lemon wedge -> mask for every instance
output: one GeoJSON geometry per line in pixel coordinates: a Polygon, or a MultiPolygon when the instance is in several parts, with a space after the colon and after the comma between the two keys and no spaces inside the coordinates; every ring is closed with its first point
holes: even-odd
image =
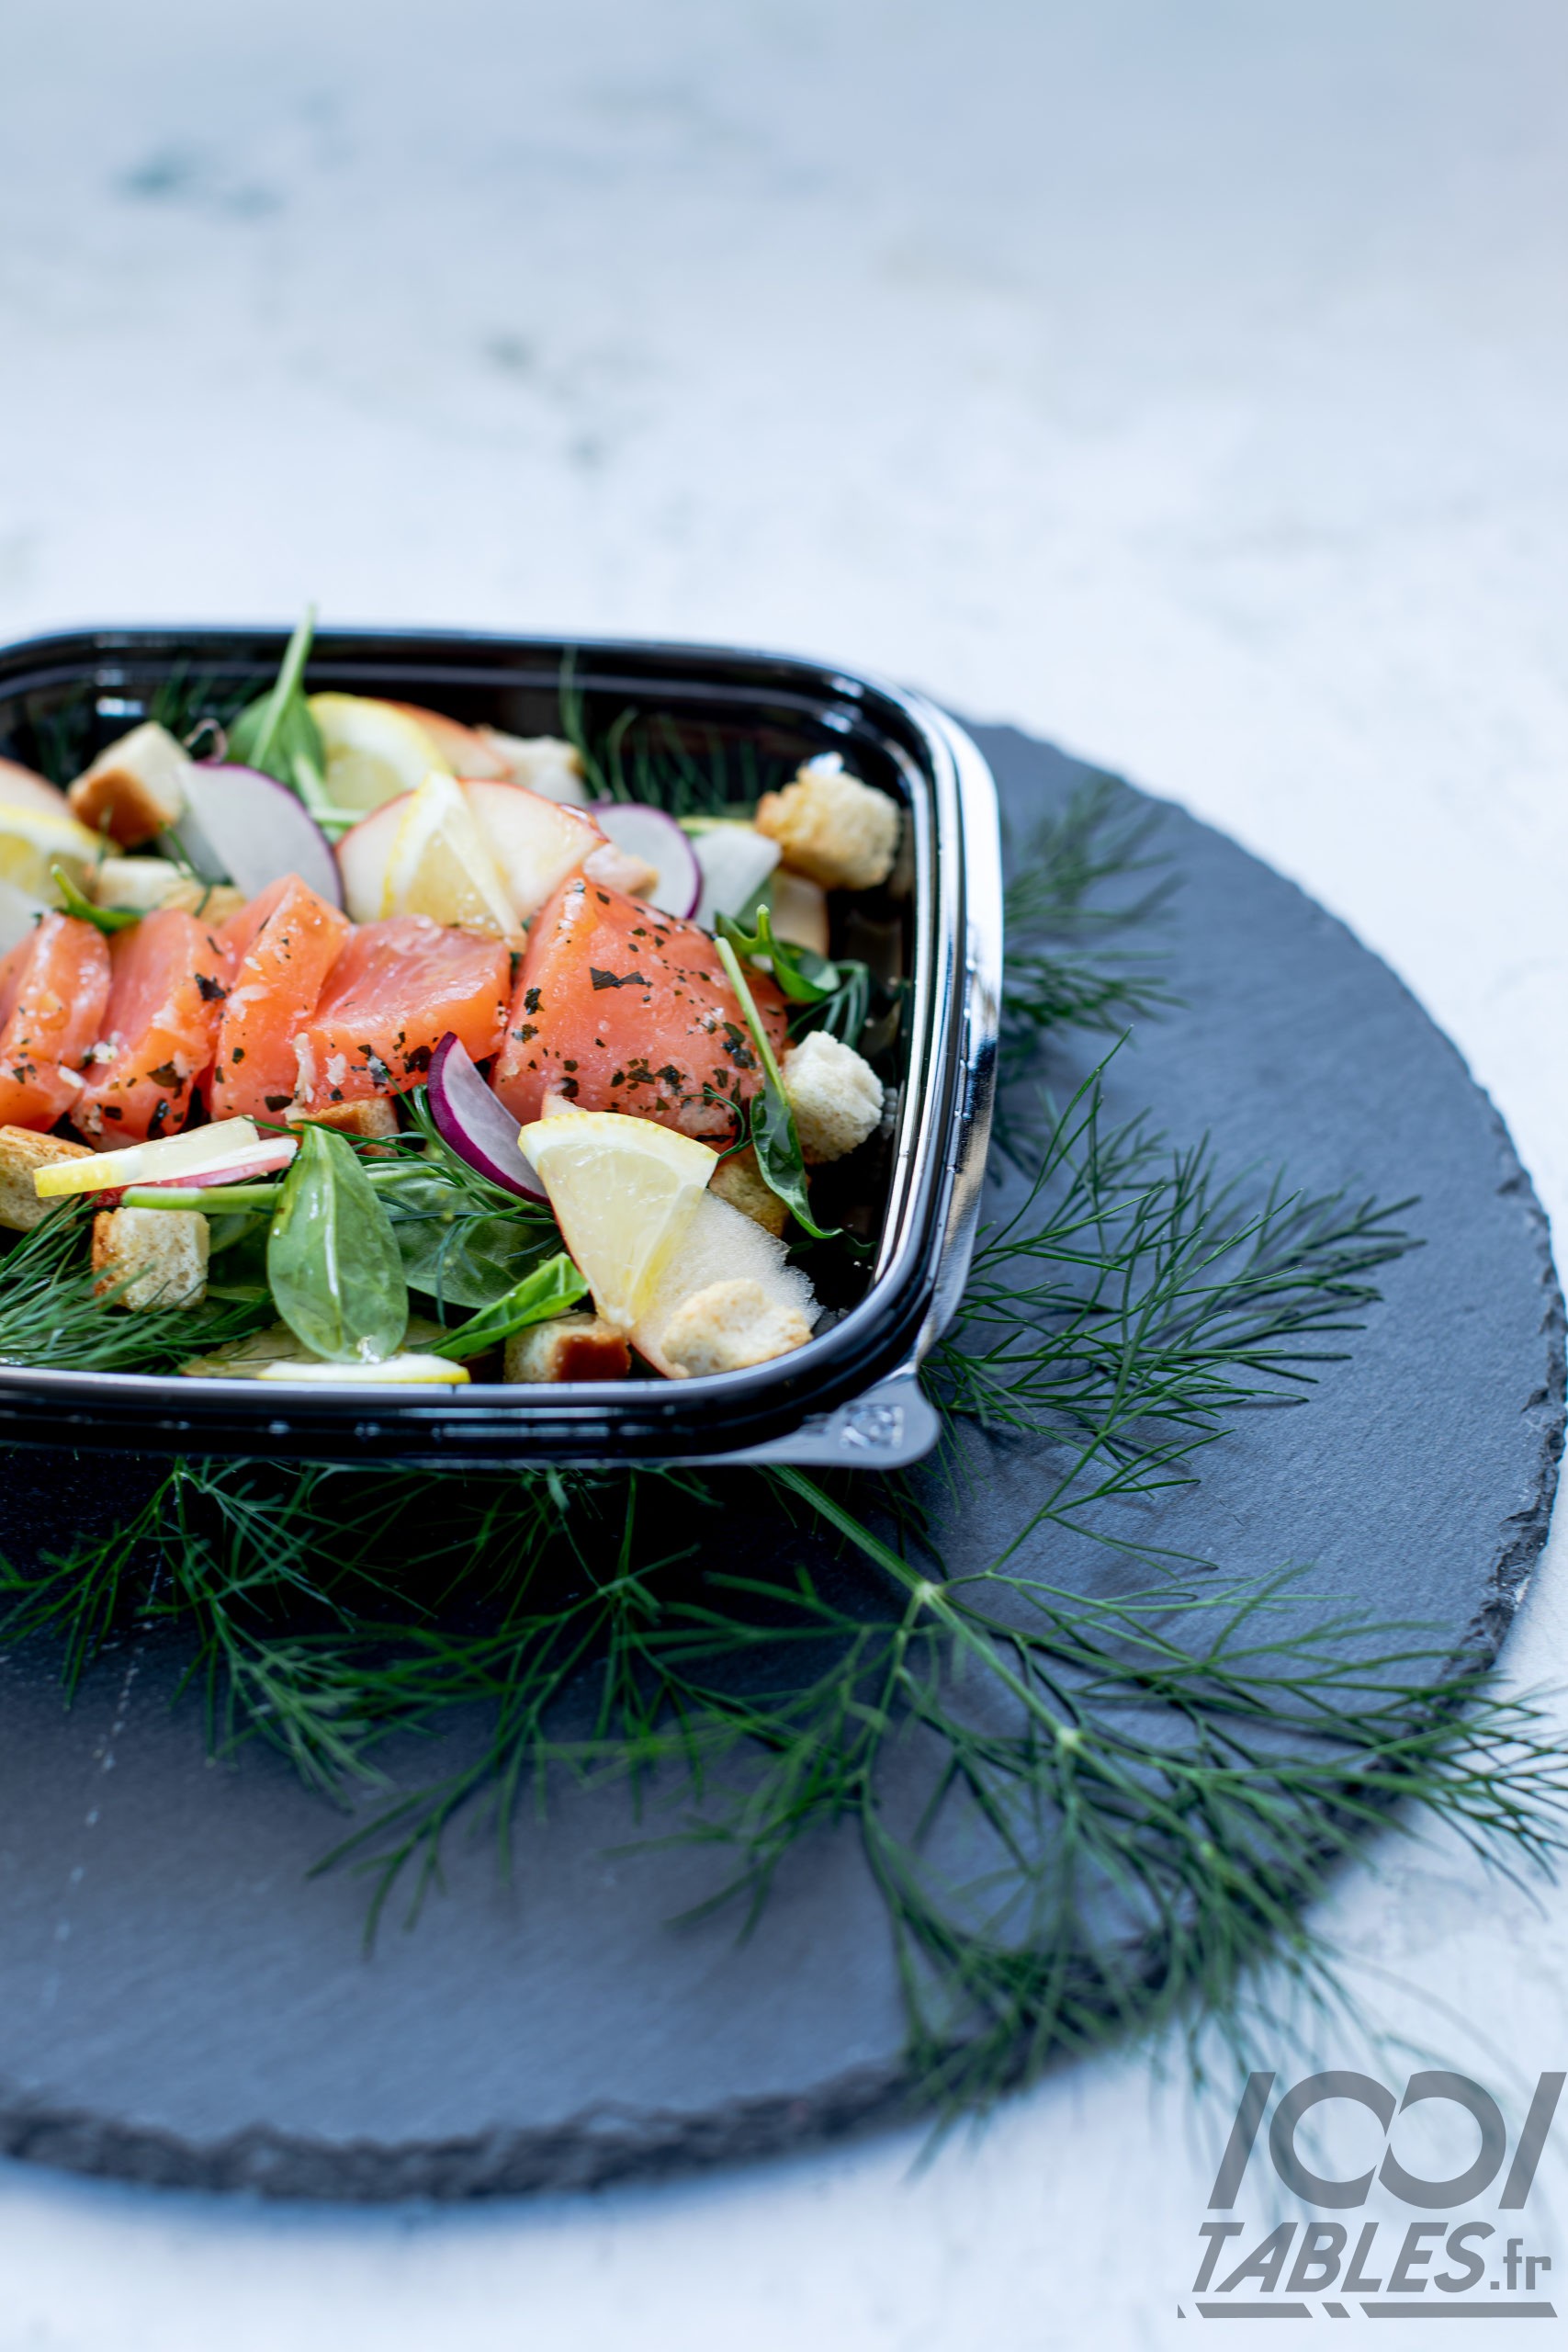
{"type": "Polygon", "coordinates": [[[643,1119],[604,1112],[544,1118],[521,1129],[519,1143],[545,1188],[571,1255],[588,1282],[600,1317],[625,1332],[637,1324],[673,1251],[681,1243],[719,1157],[709,1146],[643,1119]]]}
{"type": "Polygon", "coordinates": [[[383,914],[423,914],[443,924],[460,924],[504,935],[520,928],[512,902],[491,853],[474,819],[461,786],[450,775],[432,771],[411,797],[392,842],[383,888],[383,914]]]}
{"type": "Polygon", "coordinates": [[[400,795],[415,790],[432,770],[450,775],[453,771],[432,735],[414,718],[395,707],[368,697],[323,692],[309,698],[309,707],[321,735],[326,759],[326,786],[329,801],[339,809],[370,811],[400,795]]]}
{"type": "Polygon", "coordinates": [[[0,881],[35,897],[53,898],[49,867],[57,860],[80,885],[102,847],[99,838],[67,815],[61,815],[31,804],[7,803],[0,798],[0,881]]]}

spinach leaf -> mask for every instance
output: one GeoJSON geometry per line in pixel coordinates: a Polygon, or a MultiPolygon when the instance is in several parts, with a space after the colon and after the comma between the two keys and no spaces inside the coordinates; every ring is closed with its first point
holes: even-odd
{"type": "Polygon", "coordinates": [[[258,769],[294,790],[314,815],[329,824],[351,820],[332,807],[326,786],[324,744],[304,693],[303,674],[313,638],[314,606],[310,607],[290,639],[274,688],[241,711],[227,731],[227,763],[258,769]]]}
{"type": "Polygon", "coordinates": [[[759,1171],[771,1190],[784,1202],[805,1232],[817,1241],[836,1238],[842,1229],[818,1227],[810,1213],[804,1160],[793,1114],[766,1029],[761,1021],[733,944],[722,936],[716,943],[721,961],[742,1008],[764,1075],[763,1088],[751,1099],[750,1136],[756,1150],[759,1171]]]}
{"type": "Polygon", "coordinates": [[[505,1340],[518,1331],[567,1311],[587,1294],[588,1285],[568,1255],[559,1251],[524,1278],[494,1304],[448,1337],[432,1345],[429,1352],[457,1360],[474,1356],[505,1340]]]}
{"type": "Polygon", "coordinates": [[[397,1243],[388,1216],[352,1148],[341,1135],[310,1125],[300,1131],[299,1149],[283,1186],[267,1240],[266,1275],[278,1312],[299,1340],[316,1354],[335,1362],[379,1362],[400,1350],[408,1320],[407,1289],[397,1243]]]}
{"type": "Polygon", "coordinates": [[[496,1305],[550,1251],[559,1248],[558,1229],[547,1213],[515,1203],[511,1209],[492,1209],[430,1164],[413,1163],[392,1177],[378,1169],[375,1190],[388,1210],[408,1286],[434,1298],[443,1314],[447,1306],[483,1309],[496,1305]]]}

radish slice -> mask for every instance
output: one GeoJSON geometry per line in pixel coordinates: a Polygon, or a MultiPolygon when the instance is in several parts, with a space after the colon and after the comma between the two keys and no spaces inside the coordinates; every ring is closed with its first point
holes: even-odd
{"type": "Polygon", "coordinates": [[[260,771],[237,765],[203,763],[193,765],[186,777],[186,806],[178,822],[181,842],[197,863],[214,866],[251,899],[282,875],[293,872],[331,906],[342,907],[342,888],[337,865],[325,836],[302,804],[288,787],[260,771]]]}
{"type": "Polygon", "coordinates": [[[520,1149],[518,1121],[502,1107],[456,1035],[448,1032],[436,1047],[427,1076],[428,1099],[435,1128],[449,1147],[472,1168],[496,1184],[522,1197],[542,1203],[547,1197],[533,1168],[520,1149]]]}
{"type": "Polygon", "coordinates": [[[167,1182],[195,1186],[205,1181],[208,1170],[227,1168],[243,1158],[249,1162],[270,1147],[250,1118],[236,1118],[91,1156],[45,1164],[35,1171],[35,1189],[39,1199],[167,1182]]]}
{"type": "Polygon", "coordinates": [[[645,803],[600,801],[589,810],[611,842],[657,870],[658,881],[646,895],[652,903],[676,917],[690,918],[698,905],[702,890],[702,871],[692,843],[674,819],[645,803]]]}
{"type": "Polygon", "coordinates": [[[712,932],[719,915],[737,917],[774,871],[780,857],[779,845],[747,824],[721,822],[694,835],[692,842],[703,876],[702,894],[694,918],[699,925],[712,932]]]}

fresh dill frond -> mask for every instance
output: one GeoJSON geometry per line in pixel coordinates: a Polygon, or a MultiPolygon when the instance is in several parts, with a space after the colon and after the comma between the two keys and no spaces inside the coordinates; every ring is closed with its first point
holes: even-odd
{"type": "Polygon", "coordinates": [[[0,1362],[57,1370],[153,1373],[175,1369],[192,1354],[246,1336],[272,1319],[271,1306],[220,1302],[127,1312],[117,1307],[113,1290],[106,1293],[85,1261],[85,1247],[94,1211],[91,1204],[66,1203],[0,1255],[0,1362]]]}
{"type": "Polygon", "coordinates": [[[1156,850],[1163,812],[1135,806],[1128,788],[1108,776],[1096,776],[1077,791],[1064,810],[1043,820],[1008,861],[1010,873],[1005,899],[1003,1009],[999,1078],[1003,1086],[1034,1064],[1042,1039],[1066,1027],[1113,1033],[1175,1002],[1157,956],[1129,952],[1122,944],[1125,933],[1156,923],[1178,886],[1168,858],[1156,850]],[[1137,886],[1133,898],[1111,888],[1131,882],[1137,886]]]}
{"type": "MultiPolygon", "coordinates": [[[[1010,1127],[1007,1210],[981,1237],[961,1316],[927,1365],[946,1435],[936,1468],[897,1480],[773,1471],[366,1471],[251,1462],[175,1462],[126,1525],[25,1570],[0,1566],[0,1635],[54,1643],[73,1684],[116,1630],[152,1616],[185,1630],[211,1747],[225,1756],[267,1742],[323,1797],[354,1805],[357,1825],[323,1860],[367,1873],[371,1931],[390,1901],[412,1916],[438,1882],[444,1841],[460,1819],[487,1817],[502,1869],[562,1778],[622,1780],[658,1828],[714,1853],[713,1907],[754,1918],[784,1861],[828,1829],[855,1836],[883,1905],[905,2000],[911,2081],[942,2109],[982,2105],[1053,2058],[1179,2018],[1235,2019],[1249,1969],[1267,1955],[1316,1994],[1333,1980],[1306,1914],[1370,1829],[1438,1818],[1502,1869],[1548,1867],[1568,1849],[1568,1764],[1544,1715],[1412,1630],[1325,1608],[1297,1577],[1247,1585],[1118,1537],[1117,1564],[1159,1563],[1146,1588],[1096,1596],[1061,1582],[1058,1555],[1102,1531],[1100,1506],[1185,1480],[1245,1410],[1302,1400],[1376,1305],[1378,1271],[1415,1244],[1400,1222],[1410,1208],[1228,1181],[1209,1145],[1176,1149],[1144,1121],[1108,1122],[1097,1071],[1059,1112],[1010,1127]],[[1009,1543],[978,1572],[953,1573],[934,1544],[922,1480],[965,1475],[965,1449],[1010,1443],[1033,1480],[1009,1543]],[[388,1741],[450,1723],[459,1709],[489,1728],[447,1776],[422,1785],[390,1776],[388,1741]],[[733,1571],[747,1526],[784,1534],[779,1558],[733,1571]]],[[[1175,880],[1158,852],[1158,824],[1100,779],[1038,835],[1010,892],[1003,1066],[1014,1071],[1062,1026],[1114,1027],[1171,1001],[1157,960],[1127,952],[1126,933],[1156,928],[1175,880]]],[[[93,1296],[82,1211],[61,1210],[0,1261],[0,1358],[76,1367],[155,1369],[218,1339],[190,1313],[118,1315],[93,1296]]],[[[756,797],[766,766],[750,745],[710,744],[630,710],[591,732],[570,656],[562,674],[562,720],[595,786],[681,808],[756,797]]],[[[417,1257],[417,1231],[554,1230],[448,1151],[417,1093],[409,1134],[361,1160],[417,1257]]],[[[268,1307],[202,1309],[254,1329],[268,1307]]]]}

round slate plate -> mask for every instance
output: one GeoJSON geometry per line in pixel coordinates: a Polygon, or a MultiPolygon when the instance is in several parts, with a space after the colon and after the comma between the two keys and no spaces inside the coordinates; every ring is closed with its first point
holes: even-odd
{"type": "MultiPolygon", "coordinates": [[[[456,1841],[446,1886],[410,1932],[392,1925],[364,1952],[365,1886],[348,1874],[306,1875],[342,1825],[263,1752],[232,1768],[206,1763],[197,1705],[172,1705],[180,1656],[149,1640],[104,1658],[67,1713],[47,1657],[7,1659],[0,1711],[0,2148],[45,2162],[152,2181],[333,2198],[453,2197],[579,2185],[769,2150],[905,2111],[900,2007],[884,1917],[851,1837],[822,1837],[791,1857],[759,1929],[743,1944],[726,1917],[677,1931],[667,1923],[713,1887],[712,1859],[681,1848],[627,1854],[633,1828],[620,1792],[564,1794],[547,1827],[526,1827],[510,1886],[487,1843],[456,1841]]],[[[1182,881],[1164,936],[1181,1010],[1142,1025],[1108,1080],[1111,1112],[1148,1109],[1176,1141],[1213,1135],[1225,1170],[1287,1168],[1293,1185],[1421,1200],[1408,1220],[1427,1244],[1385,1271],[1383,1304],[1301,1411],[1250,1415],[1203,1460],[1201,1483],[1160,1508],[1158,1540],[1247,1576],[1310,1562],[1313,1589],[1495,1646],[1545,1532],[1562,1426],[1562,1317],[1542,1216],[1499,1122],[1448,1044],[1390,973],[1301,893],[1218,835],[1169,809],[1158,835],[1182,881]]],[[[0,1488],[0,1550],[27,1553],[111,1509],[138,1475],[131,1464],[11,1455],[0,1488]]],[[[1083,780],[1076,763],[1009,730],[977,729],[1017,833],[1083,780]]],[[[977,1566],[1017,1524],[1004,1475],[965,1498],[949,1548],[977,1566]]],[[[431,1777],[428,1747],[406,1770],[431,1777]]]]}

